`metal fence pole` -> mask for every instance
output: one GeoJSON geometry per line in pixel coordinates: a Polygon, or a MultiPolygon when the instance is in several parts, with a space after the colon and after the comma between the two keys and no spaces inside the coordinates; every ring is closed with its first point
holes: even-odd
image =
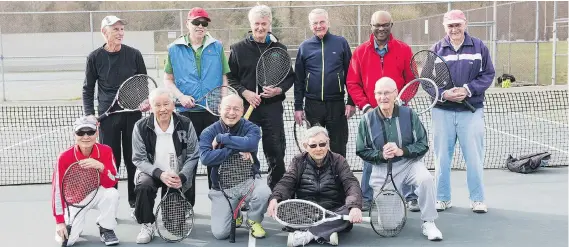
{"type": "Polygon", "coordinates": [[[551,81],[551,85],[555,85],[556,81],[556,67],[557,39],[557,1],[554,1],[553,6],[553,26],[552,35],[553,41],[552,46],[553,44],[552,51],[552,64],[551,81]]]}
{"type": "Polygon", "coordinates": [[[534,75],[534,80],[536,85],[538,85],[539,73],[538,75],[539,69],[539,20],[539,3],[540,2],[536,1],[535,18],[535,45],[535,59],[534,64],[535,62],[534,75]]]}
{"type": "Polygon", "coordinates": [[[94,35],[93,18],[93,13],[91,12],[89,12],[90,18],[90,28],[91,36],[92,50],[96,49],[95,48],[94,35]]]}
{"type": "Polygon", "coordinates": [[[497,51],[497,39],[498,41],[497,34],[497,1],[494,1],[493,4],[493,23],[491,27],[492,29],[492,34],[491,32],[492,38],[492,61],[494,65],[495,67],[496,65],[498,60],[497,57],[498,56],[497,51]]]}
{"type": "Polygon", "coordinates": [[[357,25],[358,29],[357,33],[358,37],[357,39],[358,41],[358,45],[361,44],[361,5],[358,5],[357,8],[357,25]]]}
{"type": "Polygon", "coordinates": [[[447,2],[447,12],[451,10],[452,10],[452,4],[449,0],[449,2],[447,2]]]}
{"type": "Polygon", "coordinates": [[[5,74],[4,56],[3,47],[2,31],[0,26],[0,58],[2,70],[2,75],[1,73],[2,81],[2,92],[3,96],[2,97],[2,101],[4,102],[6,101],[6,97],[5,74]]]}
{"type": "Polygon", "coordinates": [[[179,11],[180,21],[180,32],[181,32],[180,36],[183,35],[184,31],[184,19],[182,10],[179,11]]]}

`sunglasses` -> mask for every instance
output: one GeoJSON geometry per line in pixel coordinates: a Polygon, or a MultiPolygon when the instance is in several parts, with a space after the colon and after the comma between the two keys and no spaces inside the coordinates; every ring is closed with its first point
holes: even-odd
{"type": "Polygon", "coordinates": [[[209,22],[205,20],[203,20],[195,19],[191,21],[191,24],[195,26],[199,26],[200,24],[204,27],[208,27],[209,22]]]}
{"type": "Polygon", "coordinates": [[[86,133],[88,136],[92,136],[95,135],[96,131],[97,130],[88,130],[86,131],[80,130],[74,133],[78,136],[82,136],[81,137],[85,135],[86,133]]]}
{"type": "Polygon", "coordinates": [[[316,148],[317,146],[322,147],[326,147],[328,143],[326,142],[322,142],[318,144],[309,144],[307,145],[311,148],[316,148]]]}

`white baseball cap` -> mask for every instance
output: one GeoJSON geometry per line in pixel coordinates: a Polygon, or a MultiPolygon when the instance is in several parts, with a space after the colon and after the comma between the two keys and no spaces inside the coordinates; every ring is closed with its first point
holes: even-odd
{"type": "Polygon", "coordinates": [[[93,130],[97,130],[97,120],[95,117],[91,116],[81,116],[83,117],[79,117],[74,123],[73,127],[74,131],[77,131],[83,128],[88,128],[93,130]]]}
{"type": "Polygon", "coordinates": [[[107,16],[105,17],[104,17],[101,23],[101,29],[102,29],[106,26],[111,26],[118,22],[120,22],[124,25],[128,24],[127,23],[124,19],[121,19],[116,16],[107,16]]]}

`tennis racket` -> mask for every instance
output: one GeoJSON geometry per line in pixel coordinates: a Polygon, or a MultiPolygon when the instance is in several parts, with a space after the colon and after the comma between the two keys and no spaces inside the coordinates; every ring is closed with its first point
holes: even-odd
{"type": "MultiPolygon", "coordinates": [[[[296,228],[303,228],[315,226],[322,224],[326,222],[334,221],[339,219],[349,221],[351,216],[345,215],[340,215],[334,212],[328,210],[313,202],[300,199],[290,199],[279,202],[276,207],[275,220],[285,226],[296,228]]],[[[370,222],[370,217],[363,217],[363,222],[370,222]]]]}
{"type": "MultiPolygon", "coordinates": [[[[155,215],[157,232],[162,239],[168,242],[180,242],[189,236],[194,226],[194,213],[192,205],[186,199],[180,189],[168,187],[167,191],[157,208],[155,215]]],[[[171,171],[178,171],[175,154],[171,153],[170,156],[170,165],[171,171]]]]}
{"type": "Polygon", "coordinates": [[[244,160],[239,153],[230,156],[219,166],[218,173],[218,180],[219,186],[225,198],[227,199],[232,215],[231,227],[229,240],[231,243],[235,243],[236,220],[239,216],[240,210],[243,204],[254,189],[254,175],[252,163],[253,160],[244,160]],[[237,205],[232,206],[231,201],[238,201],[237,205]]]}
{"type": "MultiPolygon", "coordinates": [[[[288,53],[285,49],[278,47],[268,48],[265,52],[263,52],[257,63],[256,70],[256,83],[257,81],[256,93],[259,94],[259,87],[276,87],[285,79],[289,72],[291,67],[291,59],[288,53]]],[[[250,105],[244,117],[245,119],[249,119],[255,106],[250,105]]]]}
{"type": "Polygon", "coordinates": [[[131,77],[124,81],[119,88],[116,95],[114,100],[105,113],[98,117],[98,121],[102,121],[110,115],[115,113],[140,111],[140,107],[144,102],[148,103],[149,92],[158,87],[154,79],[147,75],[143,74],[139,74],[131,77]],[[116,103],[123,110],[112,110],[116,103]]]}
{"type": "MultiPolygon", "coordinates": [[[[221,103],[222,98],[229,95],[238,95],[237,91],[233,88],[229,86],[220,86],[211,90],[205,95],[195,101],[195,105],[201,107],[205,109],[212,114],[216,116],[220,116],[219,108],[221,103]]],[[[177,100],[176,106],[183,106],[177,100]]]]}
{"type": "MultiPolygon", "coordinates": [[[[99,170],[91,168],[82,168],[78,161],[72,164],[71,164],[65,172],[62,182],[61,189],[64,201],[67,205],[68,223],[66,229],[69,237],[71,235],[72,223],[79,214],[88,204],[92,202],[96,195],[100,184],[99,170]],[[75,214],[73,218],[71,218],[70,211],[70,206],[80,209],[75,214]]],[[[62,244],[62,247],[66,247],[69,239],[65,238],[62,244]]]]}
{"type": "Polygon", "coordinates": [[[399,94],[397,98],[397,102],[401,107],[401,105],[410,107],[419,115],[427,112],[436,105],[439,94],[438,88],[435,83],[431,79],[425,78],[417,78],[406,84],[399,94]],[[427,103],[420,101],[425,99],[425,97],[416,97],[417,95],[426,94],[427,96],[427,103]]]}
{"type": "MultiPolygon", "coordinates": [[[[421,50],[413,55],[412,59],[410,64],[412,72],[416,78],[427,78],[433,80],[439,89],[442,89],[442,91],[451,89],[456,86],[452,80],[450,70],[447,63],[442,57],[430,50],[421,50]]],[[[475,112],[476,110],[468,101],[459,102],[469,109],[471,112],[475,112]]]]}
{"type": "Polygon", "coordinates": [[[379,235],[385,237],[393,237],[400,233],[406,223],[407,217],[407,212],[405,200],[398,190],[393,180],[392,169],[392,164],[391,160],[388,160],[387,167],[387,175],[383,185],[378,193],[374,197],[369,213],[373,230],[379,235]],[[388,188],[389,180],[391,180],[392,188],[388,188]]]}
{"type": "Polygon", "coordinates": [[[299,124],[295,122],[294,128],[293,133],[294,131],[294,135],[295,141],[299,150],[301,153],[306,151],[302,143],[302,141],[306,132],[311,126],[309,122],[305,119],[303,119],[302,124],[303,125],[297,125],[299,124]]]}

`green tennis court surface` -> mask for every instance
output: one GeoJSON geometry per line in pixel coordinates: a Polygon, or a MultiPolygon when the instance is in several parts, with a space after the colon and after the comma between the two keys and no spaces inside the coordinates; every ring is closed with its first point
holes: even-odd
{"type": "MultiPolygon", "coordinates": [[[[568,196],[567,167],[560,168],[545,168],[536,174],[524,175],[496,169],[485,170],[486,196],[490,211],[486,214],[476,214],[470,211],[464,171],[452,171],[453,208],[439,214],[439,218],[436,222],[444,237],[443,242],[430,242],[420,233],[420,213],[409,212],[409,219],[400,235],[392,238],[382,238],[375,234],[369,225],[356,225],[351,232],[339,234],[340,246],[368,247],[383,246],[432,246],[493,247],[514,246],[518,247],[553,246],[568,246],[568,196]]],[[[2,232],[3,246],[58,246],[54,240],[55,221],[52,217],[50,195],[51,189],[50,185],[25,185],[23,186],[6,186],[1,188],[0,211],[4,212],[0,232],[2,232]]],[[[156,236],[149,246],[163,247],[168,246],[247,246],[248,234],[246,229],[238,229],[236,243],[232,244],[225,240],[215,240],[209,230],[210,202],[207,196],[207,183],[203,177],[197,179],[198,193],[196,200],[196,224],[189,238],[178,244],[169,244],[156,236]]],[[[115,230],[121,242],[119,246],[138,246],[135,239],[141,227],[129,215],[126,199],[126,184],[123,180],[119,186],[121,197],[119,212],[119,225],[115,230]]],[[[280,226],[268,216],[263,223],[267,231],[267,237],[256,241],[256,246],[286,246],[287,233],[280,231],[280,226]]],[[[83,234],[76,246],[104,246],[99,239],[95,221],[98,211],[89,212],[83,234]]],[[[321,246],[315,242],[307,246],[321,246]]]]}

